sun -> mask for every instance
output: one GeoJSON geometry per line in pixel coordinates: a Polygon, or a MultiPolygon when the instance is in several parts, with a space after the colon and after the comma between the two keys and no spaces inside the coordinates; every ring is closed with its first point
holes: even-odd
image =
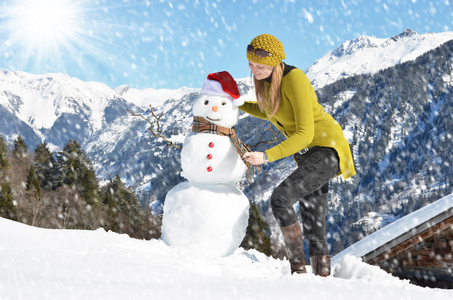
{"type": "Polygon", "coordinates": [[[50,73],[64,73],[82,77],[87,74],[103,74],[97,69],[105,64],[106,52],[101,50],[102,42],[95,34],[105,33],[101,29],[94,33],[92,24],[98,24],[97,12],[105,7],[93,8],[95,1],[85,0],[6,0],[0,7],[0,68],[24,71],[37,74],[50,73]]]}
{"type": "Polygon", "coordinates": [[[126,1],[60,0],[2,0],[0,4],[0,69],[8,69],[12,71],[22,71],[35,74],[60,73],[92,81],[108,81],[117,78],[118,68],[111,68],[120,61],[119,56],[129,52],[130,44],[124,44],[121,38],[124,32],[131,32],[139,28],[136,23],[126,24],[117,22],[123,19],[119,16],[128,8],[144,7],[144,2],[126,1]]]}
{"type": "Polygon", "coordinates": [[[34,49],[43,51],[59,47],[72,39],[78,30],[77,23],[78,21],[77,16],[78,10],[74,1],[66,0],[19,0],[14,2],[14,5],[10,8],[9,15],[11,35],[13,40],[19,41],[24,45],[34,49]]]}

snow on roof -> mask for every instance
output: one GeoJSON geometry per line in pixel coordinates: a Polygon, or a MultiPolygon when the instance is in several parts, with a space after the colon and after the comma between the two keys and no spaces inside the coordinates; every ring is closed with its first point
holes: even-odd
{"type": "Polygon", "coordinates": [[[349,247],[336,255],[332,259],[332,265],[336,265],[344,256],[349,255],[357,257],[361,257],[384,245],[422,224],[453,208],[453,194],[451,194],[406,216],[401,218],[398,220],[375,232],[349,247]]]}

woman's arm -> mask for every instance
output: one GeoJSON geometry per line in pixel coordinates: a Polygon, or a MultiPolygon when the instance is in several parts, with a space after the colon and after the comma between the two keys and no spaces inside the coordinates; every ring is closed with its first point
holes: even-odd
{"type": "Polygon", "coordinates": [[[240,110],[245,112],[253,116],[262,119],[266,119],[267,121],[267,116],[262,112],[261,112],[257,103],[255,102],[250,101],[246,101],[243,105],[239,107],[240,110]]]}

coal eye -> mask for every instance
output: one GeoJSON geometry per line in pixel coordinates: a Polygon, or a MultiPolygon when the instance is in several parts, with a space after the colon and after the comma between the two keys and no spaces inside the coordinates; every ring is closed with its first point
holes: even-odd
{"type": "Polygon", "coordinates": [[[209,101],[207,100],[205,100],[204,105],[208,105],[209,103],[209,101]]]}
{"type": "Polygon", "coordinates": [[[227,103],[223,101],[222,104],[222,106],[225,106],[227,103]]]}

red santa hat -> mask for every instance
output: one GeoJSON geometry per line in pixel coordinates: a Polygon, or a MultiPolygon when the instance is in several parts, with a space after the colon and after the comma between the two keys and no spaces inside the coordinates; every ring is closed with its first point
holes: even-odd
{"type": "Polygon", "coordinates": [[[212,95],[224,97],[231,97],[233,102],[235,106],[240,106],[244,104],[244,100],[240,99],[240,95],[236,81],[233,78],[227,71],[218,72],[209,74],[206,79],[201,90],[201,93],[209,95],[212,95]]]}

